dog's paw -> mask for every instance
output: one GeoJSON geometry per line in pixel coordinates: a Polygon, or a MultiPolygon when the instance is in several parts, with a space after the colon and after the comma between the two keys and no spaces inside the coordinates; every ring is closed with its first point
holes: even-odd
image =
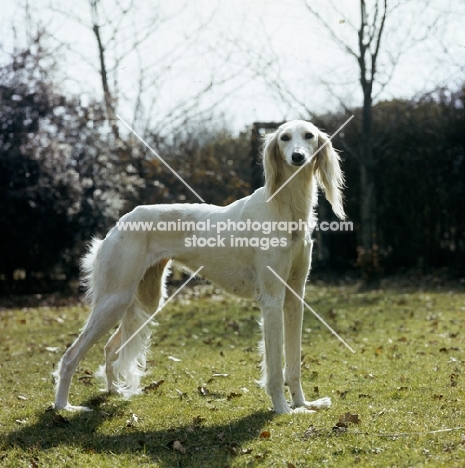
{"type": "Polygon", "coordinates": [[[282,400],[277,403],[275,403],[273,408],[275,413],[278,414],[290,414],[292,411],[291,407],[285,399],[282,400]]]}
{"type": "Polygon", "coordinates": [[[330,398],[328,397],[323,397],[325,398],[320,398],[320,399],[309,402],[306,401],[304,404],[304,408],[315,411],[329,408],[330,407],[332,403],[330,398]]]}
{"type": "Polygon", "coordinates": [[[54,409],[56,410],[60,410],[72,412],[91,412],[92,410],[91,408],[84,406],[75,406],[69,404],[69,403],[62,407],[55,405],[54,404],[54,409]]]}
{"type": "Polygon", "coordinates": [[[314,413],[317,411],[308,408],[305,406],[301,406],[291,410],[291,413],[294,414],[309,414],[314,413]]]}

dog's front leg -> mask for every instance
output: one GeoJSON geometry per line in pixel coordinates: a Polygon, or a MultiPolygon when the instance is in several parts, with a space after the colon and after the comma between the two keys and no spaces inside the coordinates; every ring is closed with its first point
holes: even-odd
{"type": "MultiPolygon", "coordinates": [[[[305,399],[301,384],[301,336],[302,330],[303,308],[302,302],[290,292],[286,290],[286,297],[284,307],[285,352],[285,383],[289,388],[291,396],[292,407],[300,407],[305,405],[305,399]]],[[[297,293],[303,293],[303,287],[297,289],[297,293]]]]}
{"type": "MultiPolygon", "coordinates": [[[[285,383],[289,388],[291,396],[291,404],[294,409],[293,412],[311,412],[331,407],[331,400],[327,397],[312,401],[306,401],[303,392],[301,382],[301,339],[303,312],[303,308],[302,301],[294,296],[292,293],[286,293],[286,298],[284,306],[285,354],[285,383]]],[[[298,294],[303,296],[304,292],[303,287],[299,290],[297,286],[295,289],[298,294]]]]}
{"type": "Polygon", "coordinates": [[[283,299],[275,296],[271,297],[269,296],[259,302],[262,310],[263,326],[263,370],[263,381],[267,392],[270,396],[272,400],[275,412],[279,414],[290,413],[291,409],[285,398],[284,391],[284,381],[282,367],[283,345],[283,299]]]}

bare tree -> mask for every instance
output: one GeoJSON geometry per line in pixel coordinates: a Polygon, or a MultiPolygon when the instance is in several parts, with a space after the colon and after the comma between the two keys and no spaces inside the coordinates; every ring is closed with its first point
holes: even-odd
{"type": "Polygon", "coordinates": [[[200,46],[199,38],[213,22],[216,12],[214,8],[208,10],[206,15],[193,18],[188,25],[176,23],[184,13],[187,3],[168,5],[161,2],[147,2],[139,0],[114,0],[110,2],[99,0],[88,0],[88,12],[83,10],[78,14],[71,14],[68,10],[52,5],[51,12],[73,20],[92,34],[95,46],[94,53],[84,54],[74,45],[68,45],[70,51],[98,74],[108,121],[114,138],[119,141],[118,122],[116,116],[118,108],[124,117],[143,134],[158,134],[164,128],[171,128],[185,121],[209,117],[221,98],[203,99],[211,96],[212,90],[233,82],[234,77],[220,70],[221,64],[216,69],[202,70],[202,79],[189,82],[185,77],[185,68],[198,61],[201,47],[207,50],[207,45],[200,46]],[[173,79],[182,81],[183,91],[176,94],[173,79]],[[166,90],[177,97],[166,104],[166,90]],[[186,29],[184,33],[179,34],[175,42],[171,36],[174,32],[186,29]]]}
{"type": "MultiPolygon", "coordinates": [[[[345,77],[338,73],[337,69],[341,63],[335,63],[331,74],[314,65],[314,57],[309,57],[309,71],[319,68],[319,75],[313,79],[320,83],[347,113],[354,113],[352,108],[356,102],[353,96],[359,96],[358,91],[349,97],[340,94],[342,88],[347,94],[347,89],[361,91],[361,101],[359,146],[355,148],[347,146],[343,149],[359,161],[360,175],[360,196],[359,203],[361,228],[359,234],[359,260],[366,270],[374,273],[378,268],[377,208],[376,195],[376,173],[377,161],[373,149],[378,137],[383,136],[373,134],[373,118],[372,111],[374,103],[390,82],[404,54],[411,51],[417,45],[438,34],[436,30],[442,28],[440,11],[429,10],[432,0],[421,4],[415,0],[376,0],[372,1],[358,0],[358,15],[341,11],[339,5],[331,0],[319,8],[309,0],[305,0],[304,7],[330,39],[358,69],[357,83],[352,79],[353,75],[345,70],[345,77]],[[407,23],[410,19],[415,19],[414,23],[407,23]]],[[[294,92],[285,77],[286,71],[271,44],[267,44],[265,53],[261,51],[249,53],[250,62],[259,64],[256,69],[280,100],[286,102],[304,118],[312,118],[314,113],[304,100],[306,93],[294,92]]],[[[375,275],[367,280],[377,279],[375,275]]]]}
{"type": "MultiPolygon", "coordinates": [[[[379,54],[384,33],[388,10],[388,0],[379,0],[375,2],[372,11],[368,12],[365,0],[359,0],[360,12],[360,22],[357,29],[358,41],[358,48],[354,49],[339,38],[324,18],[307,3],[307,8],[312,14],[325,28],[340,46],[357,61],[360,74],[359,81],[363,95],[361,133],[361,146],[358,153],[358,158],[360,165],[360,209],[361,231],[359,242],[361,249],[360,253],[363,258],[359,259],[363,264],[376,262],[377,239],[376,218],[376,179],[375,175],[376,163],[373,153],[373,119],[372,115],[373,99],[373,86],[377,77],[377,70],[379,54]]],[[[392,68],[397,64],[397,60],[392,60],[392,68]]],[[[370,265],[370,268],[376,267],[376,265],[370,265]]]]}
{"type": "MultiPolygon", "coordinates": [[[[438,24],[438,15],[429,20],[417,17],[421,24],[421,32],[400,23],[392,24],[388,34],[386,26],[389,21],[394,19],[396,11],[404,5],[414,6],[414,2],[405,2],[389,0],[377,0],[373,2],[359,1],[359,24],[350,24],[352,30],[357,32],[356,46],[351,45],[340,37],[323,15],[313,8],[310,2],[306,1],[306,8],[341,49],[356,61],[359,73],[359,83],[362,93],[360,144],[358,149],[348,149],[358,159],[360,170],[360,213],[361,231],[359,237],[359,263],[364,271],[364,277],[367,282],[377,282],[379,270],[379,249],[377,235],[376,167],[377,163],[373,150],[374,137],[373,132],[373,115],[372,110],[375,97],[374,86],[378,86],[377,96],[390,81],[398,64],[402,54],[424,40],[438,24]],[[387,46],[388,40],[393,41],[395,32],[402,40],[397,42],[397,48],[387,46]],[[380,57],[382,49],[384,58],[381,68],[380,57]]],[[[423,11],[430,5],[422,5],[423,11]]],[[[337,11],[335,5],[331,2],[333,9],[337,11]]],[[[341,22],[347,21],[341,18],[341,22]]]]}

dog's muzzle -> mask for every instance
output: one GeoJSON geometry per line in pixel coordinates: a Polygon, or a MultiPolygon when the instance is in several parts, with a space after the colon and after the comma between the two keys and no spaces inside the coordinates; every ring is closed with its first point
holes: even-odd
{"type": "Polygon", "coordinates": [[[291,156],[292,164],[296,166],[300,166],[304,164],[306,161],[306,157],[305,152],[303,149],[295,148],[291,156]]]}

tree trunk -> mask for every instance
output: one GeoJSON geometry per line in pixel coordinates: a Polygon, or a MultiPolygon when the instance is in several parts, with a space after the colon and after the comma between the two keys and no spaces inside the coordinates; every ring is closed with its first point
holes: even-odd
{"type": "Polygon", "coordinates": [[[364,98],[362,114],[362,126],[361,139],[362,143],[361,152],[360,179],[360,212],[361,230],[359,240],[358,264],[362,270],[362,277],[365,287],[379,287],[381,270],[379,263],[379,251],[377,243],[377,236],[376,215],[377,211],[376,194],[376,164],[373,153],[372,136],[372,86],[371,82],[362,83],[364,94],[364,98]]]}

